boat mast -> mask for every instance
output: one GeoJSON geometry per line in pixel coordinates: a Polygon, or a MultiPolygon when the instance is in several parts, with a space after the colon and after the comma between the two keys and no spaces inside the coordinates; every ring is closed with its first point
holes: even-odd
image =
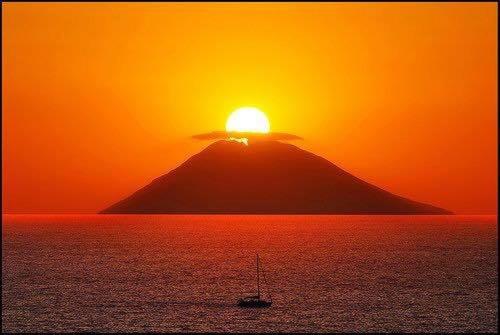
{"type": "Polygon", "coordinates": [[[259,269],[259,256],[257,253],[257,289],[258,292],[257,296],[259,300],[260,298],[260,286],[259,269]]]}

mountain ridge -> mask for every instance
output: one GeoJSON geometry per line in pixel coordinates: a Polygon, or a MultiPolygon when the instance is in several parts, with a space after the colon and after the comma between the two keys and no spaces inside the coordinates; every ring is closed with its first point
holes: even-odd
{"type": "Polygon", "coordinates": [[[221,140],[211,144],[168,173],[158,177],[128,197],[101,211],[101,213],[172,214],[452,214],[447,210],[396,195],[369,183],[349,173],[326,159],[291,144],[274,141],[256,141],[247,145],[235,141],[221,140]]]}

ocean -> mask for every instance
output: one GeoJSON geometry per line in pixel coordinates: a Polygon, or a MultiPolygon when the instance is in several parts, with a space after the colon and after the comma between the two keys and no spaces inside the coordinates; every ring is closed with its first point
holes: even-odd
{"type": "Polygon", "coordinates": [[[2,236],[2,332],[50,332],[87,331],[110,332],[138,331],[175,332],[496,332],[498,317],[497,216],[385,216],[177,215],[3,215],[2,236]],[[265,278],[260,278],[263,292],[272,296],[273,306],[263,309],[243,309],[236,306],[237,299],[256,291],[256,256],[258,252],[265,278]]]}

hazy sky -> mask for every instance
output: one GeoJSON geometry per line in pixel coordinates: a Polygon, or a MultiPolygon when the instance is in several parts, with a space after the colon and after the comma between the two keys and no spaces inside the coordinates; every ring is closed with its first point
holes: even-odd
{"type": "Polygon", "coordinates": [[[107,207],[180,164],[209,143],[190,139],[191,135],[223,129],[229,112],[241,106],[257,106],[269,116],[272,130],[296,134],[306,139],[295,144],[327,158],[350,173],[394,193],[462,213],[497,213],[497,3],[401,3],[397,4],[365,3],[234,3],[230,4],[120,3],[99,4],[93,3],[2,3],[3,88],[3,210],[12,213],[93,213],[107,207]]]}

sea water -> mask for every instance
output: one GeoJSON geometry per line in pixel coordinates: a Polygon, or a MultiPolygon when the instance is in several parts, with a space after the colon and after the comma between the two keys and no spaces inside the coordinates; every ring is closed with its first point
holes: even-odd
{"type": "Polygon", "coordinates": [[[2,331],[90,331],[113,332],[121,331],[196,332],[312,332],[415,331],[431,332],[497,331],[497,251],[497,216],[261,216],[216,215],[212,216],[126,215],[4,215],[2,229],[2,331]],[[256,292],[256,253],[258,253],[265,276],[260,278],[262,294],[271,294],[273,305],[265,309],[241,309],[235,304],[239,298],[256,292]]]}

